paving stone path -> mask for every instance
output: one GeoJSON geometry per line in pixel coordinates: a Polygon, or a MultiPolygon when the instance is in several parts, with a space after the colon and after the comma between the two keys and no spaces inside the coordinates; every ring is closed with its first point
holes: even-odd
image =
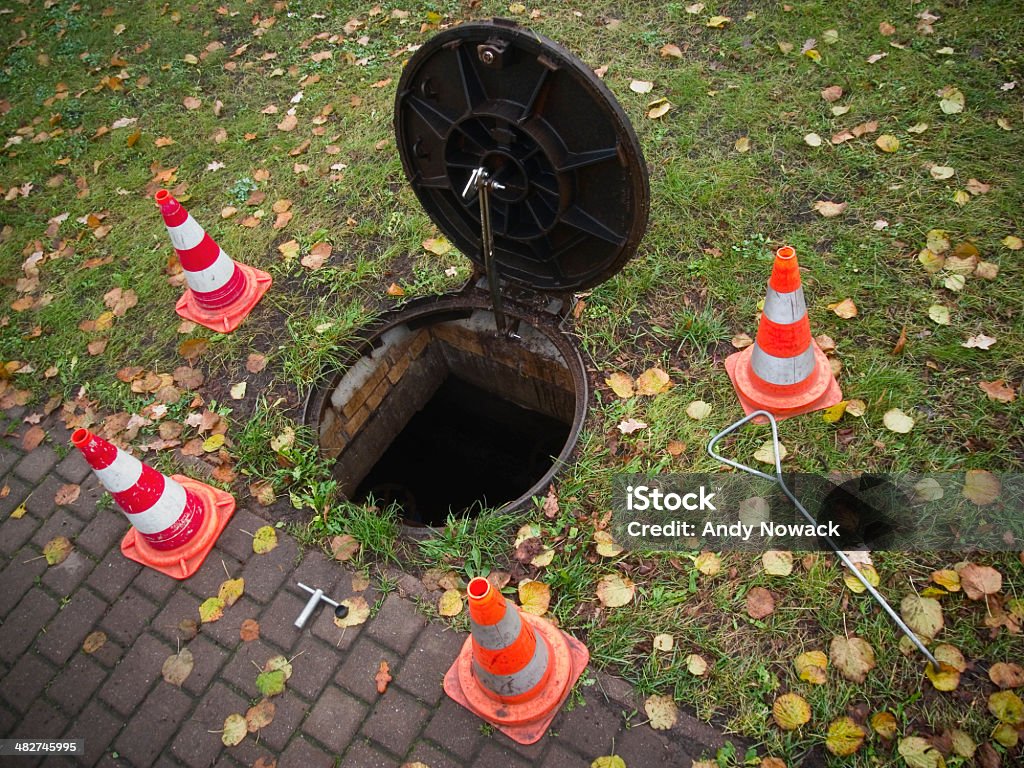
{"type": "Polygon", "coordinates": [[[628,683],[597,672],[575,706],[564,708],[540,743],[521,747],[445,697],[440,682],[466,637],[423,617],[408,593],[418,581],[398,576],[398,589],[384,596],[372,585],[361,594],[380,609],[363,626],[336,628],[331,610],[321,610],[301,632],[292,625],[306,601],[296,581],[320,588],[337,600],[352,596],[352,572],[317,551],[304,551],[287,535],[271,553],[254,555],[249,534],[268,522],[246,507],[238,510],[200,571],[185,582],[176,581],[122,557],[118,544],[128,524],[118,509],[97,503],[103,491],[77,450],[69,450],[69,433],[53,418],[43,423],[48,439],[29,453],[22,452],[23,412],[7,412],[14,420],[0,444],[0,738],[81,738],[87,746],[84,759],[5,758],[10,765],[203,766],[265,765],[382,768],[419,760],[431,768],[456,766],[582,768],[614,750],[630,768],[689,767],[692,759],[721,745],[722,737],[713,729],[685,715],[670,732],[656,732],[647,725],[626,726],[640,703],[628,683]],[[274,722],[232,748],[223,747],[219,733],[228,714],[244,712],[260,698],[255,683],[259,666],[278,653],[291,659],[294,672],[276,703],[274,722]],[[195,637],[181,629],[182,619],[198,620],[198,604],[217,593],[227,574],[245,579],[244,596],[216,622],[203,624],[195,637]],[[181,647],[189,647],[196,665],[180,688],[163,681],[161,665],[181,647]],[[54,536],[67,536],[75,546],[62,564],[49,567],[40,552],[54,536]],[[63,507],[54,503],[58,488],[67,483],[82,484],[79,499],[63,507]],[[394,679],[383,695],[377,693],[373,677],[382,659],[387,661],[394,679]],[[243,643],[239,629],[245,618],[259,621],[260,638],[243,643]],[[107,641],[93,653],[83,651],[84,638],[99,629],[107,641]],[[24,502],[27,512],[17,520],[10,514],[24,502]]]}

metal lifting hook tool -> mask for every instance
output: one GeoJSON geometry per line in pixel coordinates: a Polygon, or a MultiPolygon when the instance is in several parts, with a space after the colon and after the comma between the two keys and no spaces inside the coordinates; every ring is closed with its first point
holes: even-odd
{"type": "MultiPolygon", "coordinates": [[[[708,453],[719,462],[753,475],[776,483],[806,520],[813,525],[819,524],[796,497],[785,483],[781,467],[780,452],[777,424],[773,415],[766,411],[760,410],[751,413],[744,418],[731,425],[713,437],[707,447],[708,453]],[[775,460],[775,475],[773,476],[725,457],[715,451],[715,446],[725,437],[757,417],[765,417],[771,423],[773,447],[775,460]]],[[[939,662],[912,630],[864,575],[856,565],[830,536],[820,536],[849,570],[853,573],[876,602],[883,609],[909,640],[919,649],[936,671],[940,668],[939,662]]]]}

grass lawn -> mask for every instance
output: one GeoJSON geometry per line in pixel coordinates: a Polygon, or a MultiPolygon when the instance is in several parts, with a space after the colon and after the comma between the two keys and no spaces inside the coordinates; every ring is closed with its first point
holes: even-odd
{"type": "MultiPolygon", "coordinates": [[[[593,543],[617,472],[717,471],[704,449],[709,437],[742,415],[722,364],[741,334],[753,335],[774,249],[786,242],[798,249],[813,332],[833,339],[831,358],[846,398],[863,401],[863,413],[828,422],[818,413],[783,422],[786,467],[795,471],[1021,471],[1024,462],[1022,210],[1024,11],[1015,0],[976,2],[607,3],[381,2],[77,3],[39,0],[4,4],[0,77],[0,275],[0,407],[25,405],[132,445],[159,469],[202,470],[240,497],[278,494],[275,512],[295,521],[311,544],[343,532],[359,538],[367,565],[394,557],[436,581],[512,567],[519,526],[534,523],[554,559],[524,572],[551,588],[550,614],[588,643],[595,664],[622,675],[648,694],[665,694],[732,732],[745,747],[717,757],[722,766],[771,757],[852,765],[968,764],[965,733],[980,765],[1020,765],[1024,751],[1015,743],[1024,715],[990,712],[991,664],[1024,660],[1024,553],[875,553],[882,591],[895,603],[930,588],[945,618],[934,642],[958,648],[967,663],[955,691],[935,691],[918,656],[901,653],[897,629],[868,597],[850,592],[833,557],[798,555],[791,576],[770,576],[754,554],[722,553],[717,574],[698,553],[597,555],[593,543]],[[373,317],[409,298],[457,289],[470,275],[470,262],[454,250],[438,257],[422,244],[439,235],[405,180],[392,134],[393,99],[404,60],[440,27],[507,15],[563,44],[603,74],[636,128],[651,172],[650,227],[635,259],[584,298],[574,331],[596,385],[576,463],[559,478],[557,515],[484,513],[420,544],[397,538],[394,519],[335,499],[333,481],[301,419],[301,404],[320,375],[373,317]],[[272,273],[275,285],[238,331],[227,336],[182,324],[172,310],[184,283],[151,195],[169,188],[230,255],[272,273]],[[795,658],[851,635],[869,642],[877,663],[860,683],[830,665],[820,686],[797,676],[795,658]],[[1001,590],[980,601],[938,588],[931,575],[967,559],[1001,573],[1001,590]],[[672,389],[654,397],[619,398],[604,382],[615,371],[637,376],[653,366],[669,373],[672,389]],[[824,746],[831,723],[850,716],[866,737],[853,756],[835,757],[824,746]],[[771,707],[786,692],[807,700],[810,722],[788,732],[777,725],[771,707]],[[602,607],[595,586],[608,573],[631,578],[636,594],[621,608],[602,607]],[[771,590],[777,609],[759,620],[747,614],[747,594],[757,587],[771,590]],[[887,430],[882,416],[897,407],[915,422],[908,433],[887,430]],[[673,107],[661,117],[648,117],[649,103],[664,97],[673,107]],[[696,399],[712,406],[701,421],[685,414],[696,399]],[[631,417],[648,428],[623,436],[616,426],[631,417]],[[846,318],[829,308],[848,298],[858,313],[846,318]],[[707,662],[705,674],[692,673],[691,654],[707,662]],[[669,651],[654,647],[662,633],[673,638],[669,651]]],[[[748,463],[768,431],[751,426],[727,448],[748,463]]]]}

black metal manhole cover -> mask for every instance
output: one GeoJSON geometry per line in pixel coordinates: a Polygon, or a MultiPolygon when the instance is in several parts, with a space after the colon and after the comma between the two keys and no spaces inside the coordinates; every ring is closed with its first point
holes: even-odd
{"type": "Polygon", "coordinates": [[[537,289],[557,291],[578,290],[599,284],[618,271],[635,252],[646,229],[649,209],[649,180],[639,141],[622,109],[608,89],[580,59],[552,41],[507,21],[459,25],[432,38],[409,60],[399,83],[395,111],[395,129],[404,170],[423,207],[452,243],[481,266],[479,206],[475,196],[462,194],[474,170],[483,166],[497,183],[491,197],[495,258],[502,278],[537,289]]]}

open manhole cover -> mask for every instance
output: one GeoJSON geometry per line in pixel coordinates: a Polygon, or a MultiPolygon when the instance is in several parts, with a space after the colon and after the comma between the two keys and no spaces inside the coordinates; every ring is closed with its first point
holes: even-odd
{"type": "Polygon", "coordinates": [[[400,505],[408,525],[443,525],[449,513],[473,514],[482,507],[515,507],[544,492],[555,473],[570,459],[585,417],[588,394],[586,371],[573,338],[563,331],[573,292],[599,284],[617,272],[635,252],[646,228],[649,206],[648,174],[636,135],[612,94],[584,63],[556,43],[507,21],[461,25],[431,38],[407,63],[398,87],[394,123],[403,168],[419,200],[438,227],[476,266],[475,276],[459,293],[414,301],[367,330],[353,357],[309,401],[306,418],[317,428],[323,453],[333,459],[342,494],[353,500],[400,505]]]}

